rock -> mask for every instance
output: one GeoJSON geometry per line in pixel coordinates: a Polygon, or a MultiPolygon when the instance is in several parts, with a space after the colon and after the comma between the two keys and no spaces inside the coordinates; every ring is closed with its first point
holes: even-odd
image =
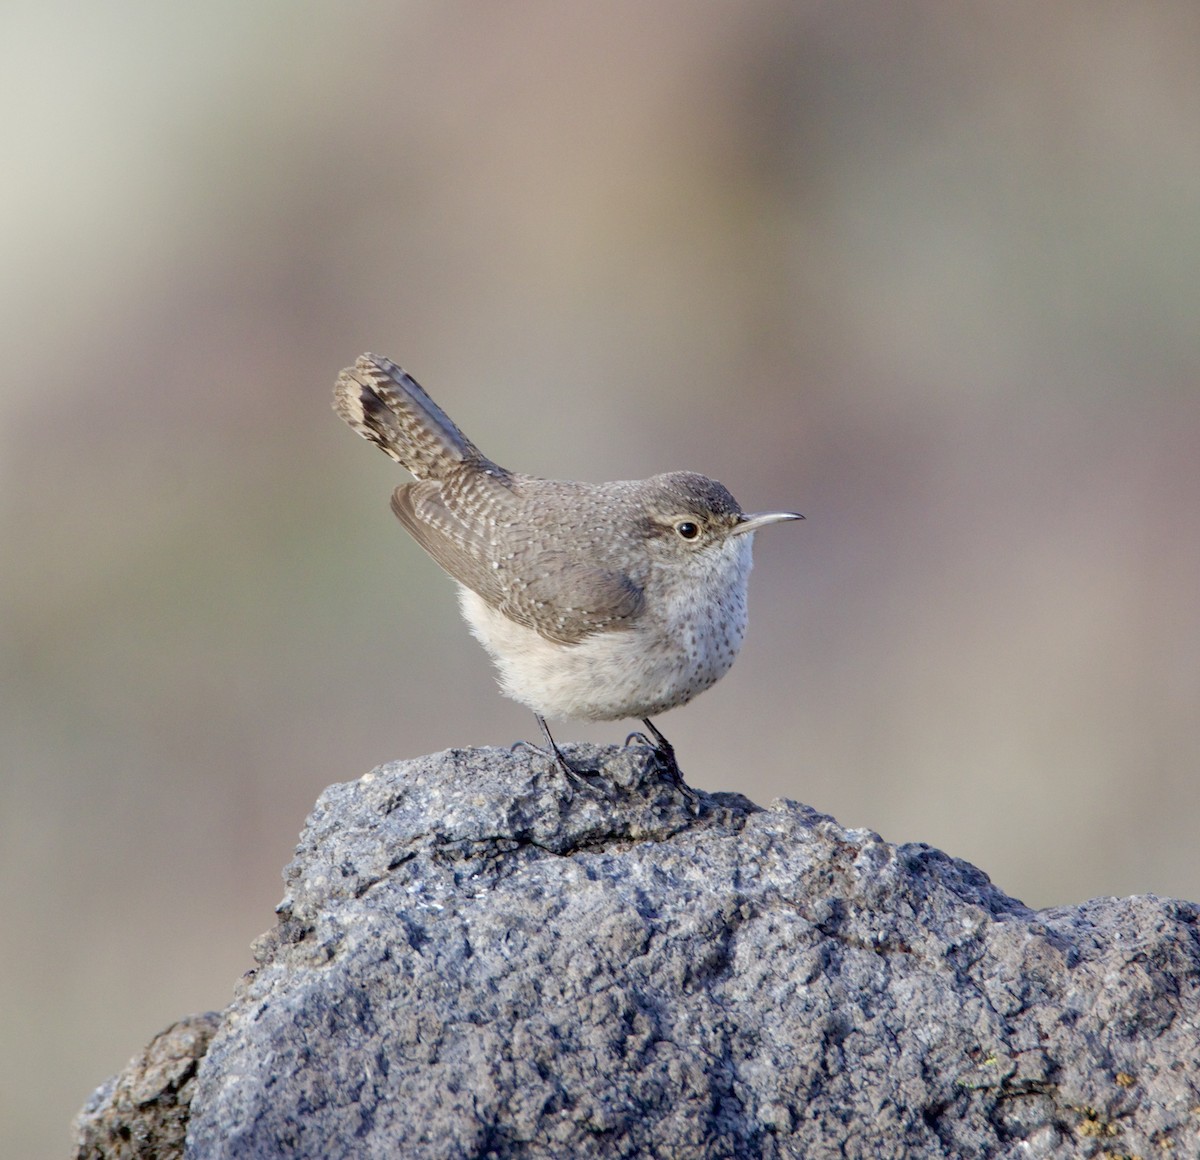
{"type": "Polygon", "coordinates": [[[221,1013],[209,1012],[181,1020],[157,1035],[145,1049],[131,1060],[124,1071],[112,1078],[95,1091],[76,1119],[77,1160],[169,1160],[183,1155],[189,1108],[194,1091],[197,1067],[221,1021],[221,1013]]]}
{"type": "Polygon", "coordinates": [[[1034,912],[997,890],[980,870],[923,845],[894,846],[787,800],[763,810],[737,794],[685,796],[660,775],[647,749],[576,747],[572,758],[601,768],[594,793],[572,786],[539,755],[494,750],[455,751],[386,766],[322,794],[287,873],[287,896],[199,1069],[187,1133],[187,1157],[495,1157],[983,1157],[1194,1156],[1200,1154],[1200,908],[1143,896],[1034,912]]]}

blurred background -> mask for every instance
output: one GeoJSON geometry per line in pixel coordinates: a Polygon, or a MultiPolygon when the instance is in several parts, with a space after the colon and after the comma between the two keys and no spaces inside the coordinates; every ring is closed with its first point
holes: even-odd
{"type": "MultiPolygon", "coordinates": [[[[393,758],[535,735],[532,716],[497,694],[486,658],[459,621],[451,586],[390,516],[387,496],[404,474],[338,422],[328,405],[335,374],[365,349],[403,362],[493,458],[522,471],[597,480],[692,468],[724,481],[747,509],[798,508],[809,519],[758,536],[749,638],[733,673],[696,703],[661,720],[693,785],[799,799],[896,842],[926,841],[973,862],[1034,907],[1139,891],[1200,898],[1200,666],[1200,8],[1193,4],[747,2],[241,3],[76,5],[10,0],[0,10],[1,178],[0,345],[0,884],[5,950],[0,959],[0,1119],[11,1156],[65,1155],[71,1117],[93,1088],[175,1017],[225,1004],[283,890],[280,875],[317,793],[393,758]]],[[[620,740],[626,728],[558,727],[560,739],[620,740]]]]}

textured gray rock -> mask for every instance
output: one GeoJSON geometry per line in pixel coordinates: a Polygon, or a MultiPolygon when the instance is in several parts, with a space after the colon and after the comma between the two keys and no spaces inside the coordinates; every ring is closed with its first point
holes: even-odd
{"type": "Polygon", "coordinates": [[[182,1019],[157,1035],[123,1070],[95,1091],[76,1119],[76,1160],[146,1160],[182,1156],[197,1068],[222,1020],[219,1013],[209,1012],[182,1019]]]}
{"type": "Polygon", "coordinates": [[[762,810],[738,795],[684,796],[659,777],[645,749],[575,749],[601,766],[611,795],[573,790],[542,757],[524,752],[455,751],[388,766],[322,794],[287,873],[287,896],[199,1069],[186,1139],[189,1158],[224,1157],[1051,1157],[1200,1155],[1200,943],[1196,905],[1140,896],[1033,913],[995,888],[981,871],[920,844],[896,847],[788,801],[762,810]]]}

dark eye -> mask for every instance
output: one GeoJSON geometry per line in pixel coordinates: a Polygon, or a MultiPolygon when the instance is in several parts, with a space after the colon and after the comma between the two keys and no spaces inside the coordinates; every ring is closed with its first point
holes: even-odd
{"type": "Polygon", "coordinates": [[[700,535],[700,528],[698,524],[689,520],[681,520],[674,525],[675,529],[682,539],[690,541],[695,539],[700,535]]]}

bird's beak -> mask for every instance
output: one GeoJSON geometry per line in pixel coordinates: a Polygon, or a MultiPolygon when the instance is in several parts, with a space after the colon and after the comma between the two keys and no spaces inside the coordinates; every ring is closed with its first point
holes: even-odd
{"type": "Polygon", "coordinates": [[[765,512],[767,513],[743,514],[731,530],[730,534],[739,535],[752,533],[768,525],[780,522],[805,519],[802,514],[793,512],[765,512]]]}

